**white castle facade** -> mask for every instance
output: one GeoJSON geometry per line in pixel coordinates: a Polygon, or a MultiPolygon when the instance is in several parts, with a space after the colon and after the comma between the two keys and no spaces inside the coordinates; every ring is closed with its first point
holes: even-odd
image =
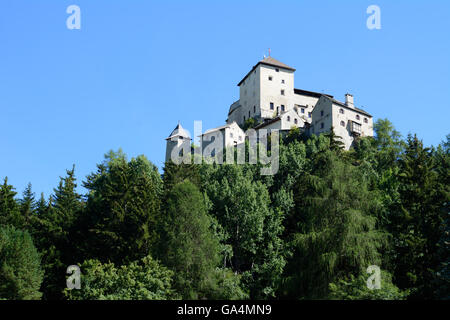
{"type": "MultiPolygon", "coordinates": [[[[356,138],[362,136],[373,136],[373,118],[370,114],[354,105],[354,97],[350,94],[345,94],[345,102],[337,101],[332,95],[298,89],[294,85],[294,75],[295,69],[269,56],[258,62],[245,76],[238,84],[240,92],[239,100],[235,101],[229,108],[228,117],[225,125],[208,130],[200,136],[203,150],[207,150],[209,144],[215,137],[220,136],[223,141],[223,147],[237,146],[245,141],[244,125],[249,119],[253,119],[258,124],[253,128],[257,131],[261,129],[271,130],[276,129],[283,134],[296,127],[308,134],[318,134],[328,132],[333,129],[337,136],[341,137],[347,151],[356,138]]],[[[189,133],[179,124],[167,138],[166,155],[166,161],[170,160],[170,155],[173,149],[191,141],[189,133]]]]}

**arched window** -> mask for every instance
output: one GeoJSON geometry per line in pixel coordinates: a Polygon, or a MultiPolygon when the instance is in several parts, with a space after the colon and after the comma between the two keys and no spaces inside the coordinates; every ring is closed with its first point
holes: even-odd
{"type": "Polygon", "coordinates": [[[298,121],[295,117],[294,122],[296,125],[298,122],[298,121]]]}
{"type": "Polygon", "coordinates": [[[364,123],[368,123],[368,119],[366,118],[364,118],[364,123]]]}
{"type": "Polygon", "coordinates": [[[346,122],[342,121],[340,123],[342,127],[345,127],[345,123],[346,122]]]}
{"type": "Polygon", "coordinates": [[[287,121],[290,122],[290,116],[287,116],[287,121]]]}
{"type": "Polygon", "coordinates": [[[360,116],[358,115],[356,115],[356,119],[359,120],[360,120],[360,116]]]}
{"type": "Polygon", "coordinates": [[[338,111],[342,114],[344,114],[344,109],[342,108],[338,111]]]}

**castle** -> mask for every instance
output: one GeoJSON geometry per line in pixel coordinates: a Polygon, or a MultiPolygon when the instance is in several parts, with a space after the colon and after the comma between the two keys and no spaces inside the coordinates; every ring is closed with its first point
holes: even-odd
{"type": "MultiPolygon", "coordinates": [[[[355,106],[353,94],[345,94],[345,102],[338,101],[331,95],[294,88],[294,75],[295,69],[269,56],[258,62],[244,77],[238,84],[240,92],[239,100],[231,104],[225,125],[208,130],[200,136],[203,150],[220,133],[223,147],[235,146],[245,141],[245,134],[243,128],[247,122],[252,121],[257,125],[253,127],[256,131],[263,129],[271,130],[276,129],[282,134],[296,127],[308,134],[317,134],[328,132],[333,129],[336,135],[342,138],[346,151],[350,148],[355,138],[362,136],[373,136],[373,117],[365,111],[355,106]]],[[[179,123],[167,139],[166,156],[166,161],[170,160],[170,155],[173,149],[191,141],[190,135],[179,123]]]]}

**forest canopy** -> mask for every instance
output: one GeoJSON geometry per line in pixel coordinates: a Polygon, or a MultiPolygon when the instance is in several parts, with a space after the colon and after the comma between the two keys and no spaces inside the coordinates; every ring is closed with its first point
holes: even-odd
{"type": "Polygon", "coordinates": [[[108,152],[95,171],[79,182],[76,177],[75,166],[67,170],[50,196],[35,195],[30,183],[20,196],[5,176],[0,187],[0,299],[109,299],[379,299],[450,299],[450,210],[450,135],[437,147],[425,147],[417,135],[408,135],[404,140],[387,119],[381,119],[374,124],[375,137],[358,138],[349,151],[344,151],[337,137],[331,133],[308,137],[293,129],[280,143],[279,172],[273,176],[261,176],[258,165],[244,164],[165,164],[163,173],[143,155],[130,159],[120,150],[108,152]],[[81,270],[81,290],[66,288],[66,268],[77,264],[81,270]],[[381,288],[369,289],[366,284],[368,267],[375,265],[381,269],[381,288]],[[87,190],[85,194],[78,194],[79,183],[87,190]]]}

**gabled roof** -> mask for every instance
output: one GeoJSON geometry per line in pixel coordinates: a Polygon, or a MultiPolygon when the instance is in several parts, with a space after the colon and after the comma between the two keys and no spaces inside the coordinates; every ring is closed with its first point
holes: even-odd
{"type": "Polygon", "coordinates": [[[210,129],[206,131],[202,134],[199,136],[202,136],[213,132],[222,130],[230,127],[234,125],[238,126],[240,128],[234,120],[232,123],[221,126],[211,129],[210,129]]]}
{"type": "MultiPolygon", "coordinates": [[[[279,114],[279,115],[258,125],[254,127],[255,130],[258,129],[262,128],[270,124],[280,121],[284,115],[288,113],[293,112],[295,113],[295,111],[291,109],[279,114]]],[[[299,116],[298,120],[299,119],[304,122],[306,122],[304,118],[301,116],[297,114],[299,116]]]]}
{"type": "Polygon", "coordinates": [[[320,98],[320,96],[324,95],[329,97],[332,98],[333,98],[333,96],[328,94],[321,93],[310,91],[299,89],[295,89],[294,87],[294,94],[302,95],[311,97],[320,98]]]}
{"type": "Polygon", "coordinates": [[[371,115],[367,112],[362,109],[357,108],[355,107],[353,108],[348,106],[344,103],[337,100],[324,95],[324,97],[325,97],[332,101],[332,103],[336,104],[349,110],[351,110],[356,111],[369,117],[372,117],[372,115],[371,115]]]}
{"type": "Polygon", "coordinates": [[[174,137],[181,137],[190,139],[190,136],[188,132],[182,127],[180,123],[178,123],[178,124],[166,140],[169,140],[174,137]]]}
{"type": "Polygon", "coordinates": [[[246,75],[238,84],[239,87],[243,81],[261,64],[277,67],[293,71],[295,71],[295,69],[273,58],[269,56],[270,57],[263,58],[265,59],[259,61],[246,75]]]}

